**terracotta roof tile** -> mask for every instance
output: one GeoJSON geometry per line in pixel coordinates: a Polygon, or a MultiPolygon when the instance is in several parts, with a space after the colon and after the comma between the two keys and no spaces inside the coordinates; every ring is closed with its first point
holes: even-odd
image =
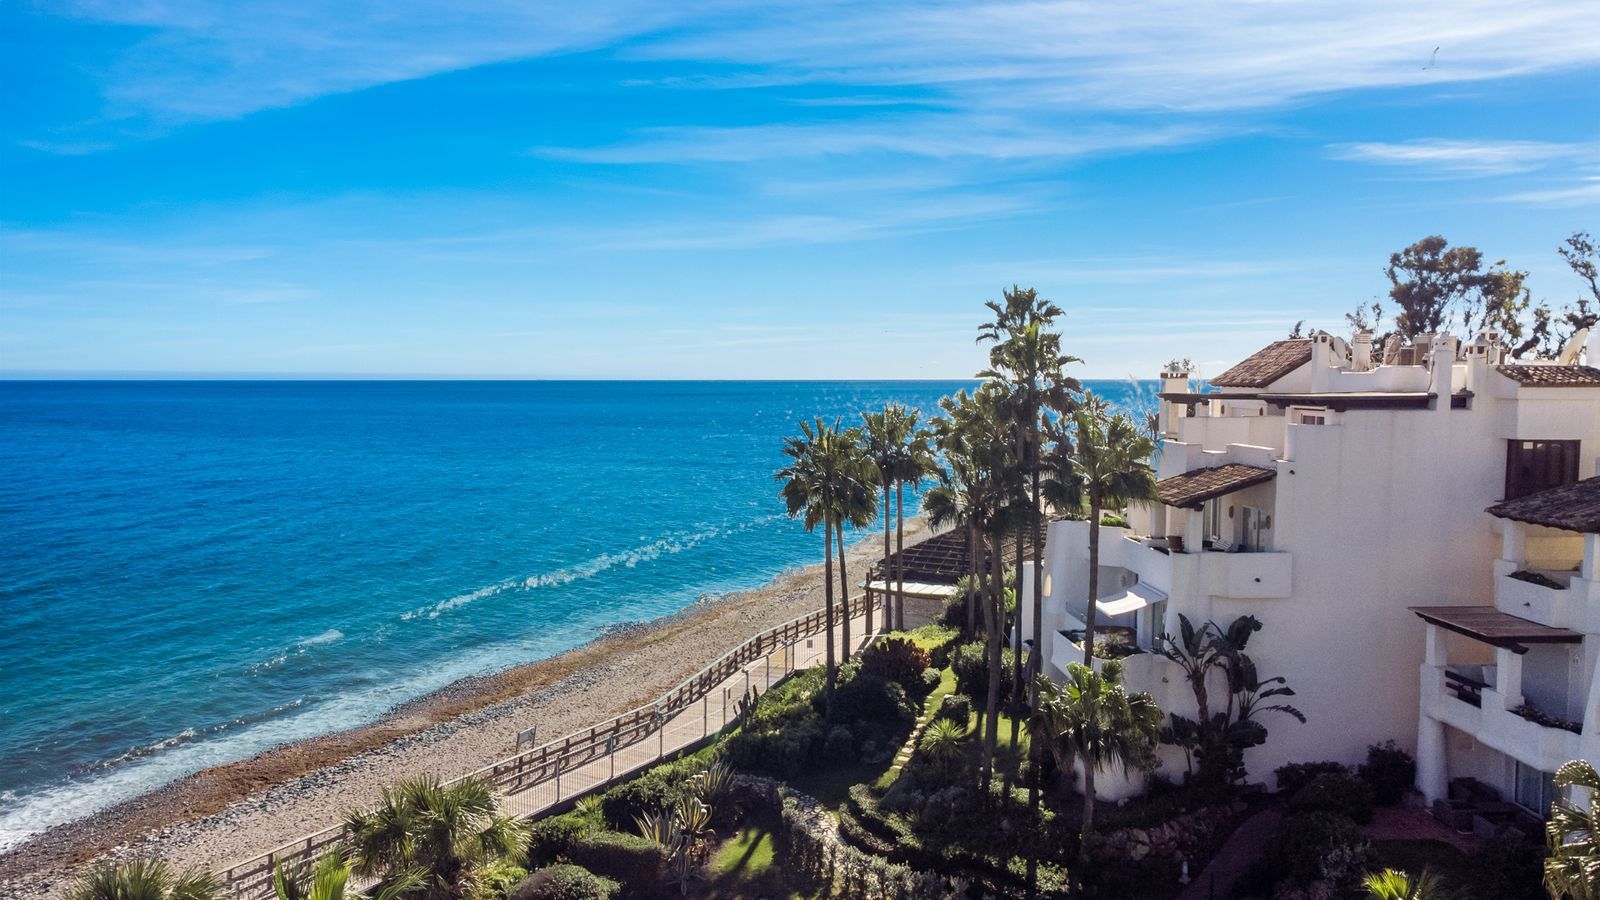
{"type": "Polygon", "coordinates": [[[1487,509],[1491,515],[1532,524],[1585,533],[1600,533],[1600,476],[1584,480],[1495,504],[1487,509]]]}
{"type": "Polygon", "coordinates": [[[1312,349],[1311,339],[1284,339],[1269,345],[1209,381],[1210,385],[1220,387],[1251,388],[1265,388],[1310,360],[1312,349]]]}
{"type": "Polygon", "coordinates": [[[1600,387],[1600,368],[1578,365],[1522,365],[1508,364],[1495,367],[1500,373],[1526,387],[1600,387]]]}
{"type": "Polygon", "coordinates": [[[1275,470],[1235,463],[1194,470],[1162,480],[1157,485],[1159,498],[1166,506],[1198,508],[1206,501],[1235,491],[1271,480],[1276,476],[1275,470]]]}

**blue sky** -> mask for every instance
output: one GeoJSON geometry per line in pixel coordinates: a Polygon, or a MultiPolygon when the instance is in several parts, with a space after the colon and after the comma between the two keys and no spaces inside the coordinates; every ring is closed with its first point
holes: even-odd
{"type": "Polygon", "coordinates": [[[1012,282],[1034,286],[1069,311],[1063,328],[1088,377],[1151,376],[1164,359],[1186,355],[1211,374],[1302,320],[1335,330],[1344,312],[1387,291],[1381,270],[1389,252],[1434,232],[1531,271],[1536,296],[1563,303],[1580,291],[1554,250],[1575,229],[1600,230],[1600,33],[1584,3],[1188,3],[913,2],[909,3],[584,2],[224,4],[172,1],[0,5],[0,367],[9,372],[311,373],[566,377],[961,377],[982,363],[971,338],[984,301],[1012,282]]]}

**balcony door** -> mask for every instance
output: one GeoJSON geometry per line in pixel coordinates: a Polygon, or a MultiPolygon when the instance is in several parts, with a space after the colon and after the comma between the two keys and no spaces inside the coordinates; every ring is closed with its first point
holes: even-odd
{"type": "Polygon", "coordinates": [[[1247,506],[1243,508],[1243,532],[1241,541],[1243,551],[1259,552],[1266,549],[1264,531],[1265,514],[1262,510],[1254,507],[1247,506]]]}

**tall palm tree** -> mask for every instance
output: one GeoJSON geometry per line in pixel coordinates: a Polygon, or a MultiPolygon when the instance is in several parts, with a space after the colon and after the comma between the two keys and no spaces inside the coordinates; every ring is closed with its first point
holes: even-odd
{"type": "Polygon", "coordinates": [[[837,677],[837,660],[835,646],[832,549],[832,516],[830,511],[831,471],[837,430],[818,418],[814,423],[800,422],[802,437],[785,438],[783,451],[792,461],[774,476],[783,483],[780,493],[784,500],[789,518],[801,518],[806,531],[813,532],[819,523],[824,527],[824,569],[826,642],[825,653],[825,702],[830,704],[837,677]]]}
{"type": "Polygon", "coordinates": [[[384,790],[380,804],[373,810],[353,810],[345,815],[345,827],[350,839],[350,858],[355,874],[377,878],[381,890],[420,871],[423,876],[419,894],[427,898],[451,898],[459,896],[474,868],[485,863],[518,854],[526,840],[527,828],[510,817],[499,815],[495,796],[489,782],[470,778],[444,785],[434,776],[425,775],[400,782],[384,790]]]}
{"type": "Polygon", "coordinates": [[[994,752],[998,736],[998,702],[1002,663],[1004,596],[1001,567],[1001,541],[1007,508],[1015,509],[1019,501],[1012,450],[1006,434],[1004,409],[1011,401],[1011,391],[1004,382],[987,382],[970,395],[963,391],[941,401],[942,416],[934,421],[935,438],[951,471],[944,484],[930,492],[926,504],[931,516],[963,511],[967,522],[973,576],[987,595],[983,608],[989,670],[981,775],[986,792],[993,769],[994,752]],[[960,497],[942,489],[948,485],[960,484],[960,497]]]}
{"type": "Polygon", "coordinates": [[[1151,760],[1159,735],[1164,714],[1147,692],[1129,694],[1123,685],[1121,661],[1105,661],[1100,672],[1079,663],[1069,663],[1066,680],[1059,686],[1043,676],[1035,678],[1039,701],[1029,720],[1030,735],[1050,748],[1060,772],[1069,772],[1074,762],[1081,762],[1084,768],[1082,834],[1087,835],[1093,830],[1096,770],[1118,764],[1126,772],[1151,760]]]}
{"type": "Polygon", "coordinates": [[[904,493],[906,484],[919,485],[925,477],[934,473],[933,453],[931,447],[931,434],[925,429],[918,426],[919,411],[911,409],[908,416],[909,435],[895,462],[896,544],[895,570],[896,580],[896,630],[905,630],[904,493]]]}
{"type": "Polygon", "coordinates": [[[134,859],[126,862],[97,864],[70,886],[66,894],[67,900],[220,900],[224,893],[221,883],[213,874],[202,870],[178,871],[162,860],[134,859]]]}
{"type": "MultiPolygon", "coordinates": [[[[1054,304],[1038,297],[1036,290],[1014,287],[1003,292],[1002,302],[986,301],[995,318],[979,328],[978,343],[992,342],[988,368],[977,377],[1002,379],[1010,383],[1018,399],[1015,409],[1017,455],[1022,471],[1030,480],[1030,508],[1036,512],[1027,525],[1031,532],[1034,575],[1032,611],[1032,639],[1034,652],[1029,664],[1029,677],[1042,673],[1042,638],[1043,548],[1041,496],[1041,419],[1047,409],[1068,414],[1075,405],[1074,395],[1082,389],[1078,381],[1063,374],[1065,366],[1082,360],[1061,351],[1061,334],[1046,329],[1064,312],[1054,304]]],[[[1017,597],[1023,596],[1020,561],[1023,532],[1019,529],[1016,537],[1018,545],[1017,597]]],[[[1023,682],[1021,650],[1018,646],[1016,680],[1020,697],[1023,682]]]]}
{"type": "Polygon", "coordinates": [[[425,875],[417,869],[407,870],[369,895],[350,889],[351,864],[339,851],[330,851],[311,864],[286,871],[280,861],[273,869],[273,887],[277,900],[398,900],[422,887],[425,882],[425,875]]]}
{"type": "Polygon", "coordinates": [[[1118,509],[1133,501],[1157,497],[1156,477],[1149,460],[1155,448],[1145,431],[1124,413],[1111,414],[1103,400],[1086,391],[1081,405],[1071,417],[1073,433],[1058,432],[1050,463],[1056,476],[1047,486],[1054,507],[1080,509],[1087,504],[1089,519],[1088,600],[1086,614],[1084,665],[1092,665],[1096,628],[1101,515],[1108,505],[1118,509]]]}
{"type": "MultiPolygon", "coordinates": [[[[838,431],[838,481],[832,493],[835,537],[837,542],[841,590],[842,626],[842,657],[847,662],[852,654],[851,617],[844,536],[845,525],[860,528],[870,525],[876,513],[874,486],[879,478],[874,465],[865,450],[860,429],[838,431]]],[[[871,632],[871,609],[867,605],[867,632],[871,632]]]]}
{"type": "MultiPolygon", "coordinates": [[[[837,676],[837,657],[834,637],[836,620],[832,574],[836,530],[841,531],[845,521],[860,521],[864,504],[869,521],[874,478],[869,462],[860,451],[854,433],[841,431],[837,422],[830,425],[818,417],[813,423],[801,422],[802,436],[786,438],[783,451],[792,461],[775,475],[783,484],[780,491],[790,517],[802,519],[806,531],[814,531],[818,523],[824,526],[824,571],[826,622],[826,698],[830,703],[837,676]]],[[[842,579],[845,627],[844,642],[848,653],[848,582],[842,579]]],[[[843,551],[841,533],[840,538],[841,558],[843,551]]]]}
{"type": "MultiPolygon", "coordinates": [[[[904,521],[903,492],[905,483],[917,484],[928,471],[929,453],[926,433],[918,427],[919,412],[899,403],[890,403],[879,412],[864,412],[863,443],[868,456],[878,471],[883,494],[884,552],[882,570],[886,597],[884,623],[886,630],[904,630],[904,521]],[[891,554],[891,524],[889,514],[892,490],[894,494],[895,531],[899,556],[891,554]],[[889,586],[892,580],[898,588],[891,593],[889,586]]],[[[868,609],[867,627],[871,632],[871,613],[868,609]]]]}
{"type": "Polygon", "coordinates": [[[1585,789],[1589,795],[1586,809],[1564,798],[1553,803],[1546,830],[1549,855],[1544,864],[1544,886],[1552,897],[1574,900],[1597,900],[1600,896],[1600,775],[1589,761],[1575,760],[1564,764],[1555,772],[1554,783],[1557,787],[1585,789]]]}

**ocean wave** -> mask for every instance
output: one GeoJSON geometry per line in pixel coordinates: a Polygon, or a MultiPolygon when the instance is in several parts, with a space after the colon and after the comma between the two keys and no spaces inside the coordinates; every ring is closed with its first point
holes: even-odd
{"type": "Polygon", "coordinates": [[[691,549],[706,541],[763,525],[783,517],[769,515],[728,526],[719,526],[697,531],[666,536],[627,550],[604,553],[578,564],[522,578],[513,578],[456,595],[431,606],[427,606],[402,614],[401,619],[432,618],[484,599],[509,592],[520,592],[564,585],[592,578],[606,571],[619,567],[630,568],[691,549]]]}
{"type": "Polygon", "coordinates": [[[282,651],[267,659],[251,665],[246,669],[246,673],[251,675],[283,666],[292,658],[304,655],[309,648],[332,643],[345,638],[345,633],[336,628],[330,628],[322,633],[299,641],[292,648],[282,651]]]}

